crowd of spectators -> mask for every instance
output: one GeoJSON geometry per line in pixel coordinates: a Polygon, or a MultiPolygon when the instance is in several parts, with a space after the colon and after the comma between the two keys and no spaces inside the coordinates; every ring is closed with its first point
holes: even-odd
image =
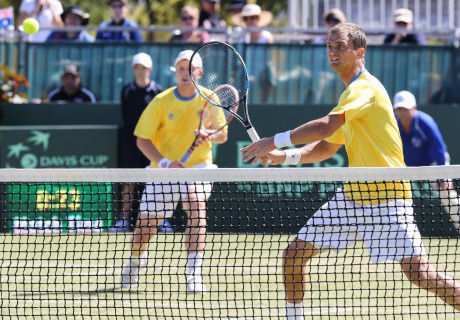
{"type": "MultiPolygon", "coordinates": [[[[245,0],[233,0],[223,3],[219,0],[200,0],[199,8],[192,5],[185,5],[178,13],[178,29],[173,31],[170,37],[163,41],[178,42],[195,42],[202,43],[214,40],[221,40],[250,43],[271,43],[282,40],[283,36],[275,37],[267,28],[274,27],[273,23],[274,19],[273,13],[254,3],[249,3],[245,0]],[[231,28],[233,35],[228,38],[227,27],[231,28]]],[[[51,32],[49,28],[58,28],[87,26],[90,21],[90,14],[78,6],[70,6],[64,9],[62,3],[58,0],[22,0],[19,11],[18,26],[27,17],[36,17],[43,29],[27,38],[30,41],[37,42],[69,40],[88,42],[96,40],[134,42],[143,42],[144,38],[137,23],[127,18],[131,11],[132,7],[129,0],[108,0],[107,4],[110,14],[110,20],[100,23],[98,31],[93,31],[89,33],[85,31],[61,31],[51,32]]],[[[413,12],[407,8],[398,8],[393,13],[393,25],[388,26],[389,33],[383,36],[382,44],[427,44],[425,36],[416,29],[413,12]]],[[[347,18],[341,8],[330,8],[322,15],[324,29],[329,29],[340,23],[346,22],[347,18]]],[[[315,44],[324,44],[326,31],[323,35],[309,35],[306,41],[315,44]]]]}
{"type": "MultiPolygon", "coordinates": [[[[281,39],[268,28],[273,27],[274,17],[273,13],[253,2],[249,3],[245,0],[233,0],[226,2],[219,0],[200,0],[198,6],[190,5],[183,6],[178,13],[178,28],[161,41],[176,43],[204,43],[214,40],[221,40],[236,43],[247,43],[268,44],[275,43],[281,39]],[[232,28],[229,33],[227,27],[232,28]]],[[[72,5],[64,8],[59,0],[22,0],[19,11],[18,23],[29,17],[36,17],[43,29],[27,38],[30,42],[53,42],[62,41],[99,42],[103,41],[134,42],[140,43],[144,41],[143,34],[137,23],[128,18],[134,5],[128,0],[106,0],[107,10],[110,15],[109,19],[100,23],[98,29],[84,30],[80,28],[91,25],[91,14],[78,5],[72,5]],[[50,27],[58,27],[55,31],[46,30],[50,27]],[[69,30],[64,29],[69,26],[69,30]]],[[[413,12],[407,8],[397,8],[392,15],[392,26],[388,28],[388,34],[382,36],[382,45],[425,45],[427,42],[423,34],[417,31],[413,12]]],[[[338,24],[349,20],[340,8],[330,8],[322,14],[324,34],[312,34],[307,42],[317,45],[324,45],[326,32],[338,24]]]]}
{"type": "MultiPolygon", "coordinates": [[[[204,43],[214,40],[224,40],[235,43],[248,43],[267,44],[276,43],[279,38],[267,29],[273,26],[274,16],[272,12],[266,10],[256,3],[249,3],[245,0],[233,0],[226,2],[219,0],[200,0],[199,6],[186,5],[181,8],[178,14],[179,25],[165,41],[173,43],[204,43]],[[224,31],[228,39],[220,38],[222,30],[230,26],[233,31],[229,33],[224,31]]],[[[30,42],[46,42],[69,41],[92,42],[96,41],[143,42],[143,35],[137,23],[128,18],[132,5],[129,0],[106,0],[107,9],[111,19],[100,23],[98,30],[82,30],[81,27],[91,25],[91,14],[78,5],[72,5],[64,8],[60,0],[21,0],[18,23],[29,17],[36,17],[43,29],[27,38],[30,42]],[[58,27],[55,31],[45,30],[50,27],[58,27]],[[69,26],[69,30],[64,29],[69,26]]],[[[407,8],[397,8],[392,15],[392,26],[388,28],[389,33],[382,36],[382,45],[425,45],[427,42],[423,34],[417,31],[413,12],[407,8]]],[[[349,21],[341,8],[330,8],[322,14],[324,34],[310,35],[309,43],[317,45],[324,45],[326,31],[341,23],[349,21]]],[[[62,86],[60,96],[70,101],[76,101],[73,90],[70,86],[72,82],[71,76],[75,77],[75,88],[79,86],[80,77],[78,71],[73,75],[69,73],[61,77],[62,86]],[[64,96],[61,92],[68,92],[64,96]]],[[[437,96],[439,101],[450,94],[440,92],[437,96]]],[[[94,96],[90,99],[82,99],[81,101],[95,102],[94,96]]],[[[271,73],[274,75],[275,69],[272,64],[271,73]]],[[[89,89],[81,87],[83,91],[89,89]]],[[[48,101],[52,101],[49,94],[48,101]]]]}

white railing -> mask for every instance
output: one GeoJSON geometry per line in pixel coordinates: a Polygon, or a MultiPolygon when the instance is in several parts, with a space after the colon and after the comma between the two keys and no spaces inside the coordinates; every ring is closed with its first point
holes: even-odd
{"type": "Polygon", "coordinates": [[[414,14],[414,26],[423,32],[436,34],[450,32],[454,33],[456,29],[460,27],[460,0],[288,0],[288,23],[290,28],[314,29],[323,28],[322,13],[332,8],[340,8],[345,14],[348,21],[354,22],[364,27],[365,31],[377,32],[384,31],[393,27],[392,20],[393,11],[398,8],[408,8],[412,10],[414,14]]]}

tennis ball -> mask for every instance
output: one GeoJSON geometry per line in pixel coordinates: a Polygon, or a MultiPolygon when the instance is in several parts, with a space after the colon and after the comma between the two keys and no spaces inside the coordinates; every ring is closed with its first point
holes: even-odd
{"type": "Polygon", "coordinates": [[[29,18],[25,19],[22,25],[23,27],[24,32],[28,34],[32,34],[36,33],[39,29],[39,25],[38,21],[34,18],[29,18]]]}

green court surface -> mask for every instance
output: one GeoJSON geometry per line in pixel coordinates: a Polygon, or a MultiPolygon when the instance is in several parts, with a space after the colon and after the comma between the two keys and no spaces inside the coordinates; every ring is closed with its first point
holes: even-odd
{"type": "MultiPolygon", "coordinates": [[[[122,267],[129,254],[130,234],[85,234],[33,235],[1,235],[1,297],[0,318],[5,319],[132,319],[285,319],[285,307],[280,258],[282,251],[293,236],[260,234],[209,234],[203,272],[208,291],[204,296],[185,294],[186,255],[182,245],[183,234],[161,234],[150,244],[148,269],[141,277],[139,286],[131,289],[121,289],[119,284],[122,267]]],[[[338,252],[325,252],[312,260],[310,270],[311,290],[305,298],[305,319],[455,319],[453,309],[432,295],[413,287],[404,278],[397,264],[391,263],[369,264],[368,252],[359,247],[338,252]]],[[[431,260],[440,270],[460,280],[460,256],[457,239],[424,239],[431,260]]]]}

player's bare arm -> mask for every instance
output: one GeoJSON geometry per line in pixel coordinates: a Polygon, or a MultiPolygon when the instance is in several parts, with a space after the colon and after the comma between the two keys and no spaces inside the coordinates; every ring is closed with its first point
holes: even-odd
{"type": "MultiPolygon", "coordinates": [[[[163,157],[157,149],[149,139],[145,139],[141,138],[138,137],[136,141],[137,146],[141,151],[150,161],[159,163],[163,158],[163,157]]],[[[183,162],[177,161],[172,161],[168,166],[168,167],[173,168],[183,168],[184,166],[183,162]]]]}
{"type": "Polygon", "coordinates": [[[335,115],[328,115],[322,118],[308,122],[291,131],[291,139],[292,145],[304,144],[308,144],[313,142],[322,140],[330,136],[342,126],[345,122],[345,114],[337,114],[335,115]]]}
{"type": "MultiPolygon", "coordinates": [[[[322,118],[311,121],[298,127],[290,132],[290,137],[291,145],[303,144],[307,144],[322,140],[330,136],[344,124],[345,120],[345,114],[338,114],[336,115],[328,115],[322,118]]],[[[276,148],[274,135],[274,137],[264,138],[248,146],[239,150],[243,153],[243,158],[244,162],[248,162],[253,159],[252,163],[254,164],[259,161],[263,161],[263,157],[268,153],[276,148]]],[[[279,153],[275,153],[270,156],[277,155],[277,159],[280,155],[279,153]]]]}
{"type": "MultiPolygon", "coordinates": [[[[339,144],[334,144],[323,140],[303,146],[299,150],[301,155],[299,163],[315,163],[323,161],[333,156],[338,150],[342,146],[339,144]]],[[[265,165],[268,164],[273,165],[277,165],[284,164],[287,155],[285,151],[281,150],[273,150],[266,155],[266,158],[262,158],[261,164],[265,165]]]]}

